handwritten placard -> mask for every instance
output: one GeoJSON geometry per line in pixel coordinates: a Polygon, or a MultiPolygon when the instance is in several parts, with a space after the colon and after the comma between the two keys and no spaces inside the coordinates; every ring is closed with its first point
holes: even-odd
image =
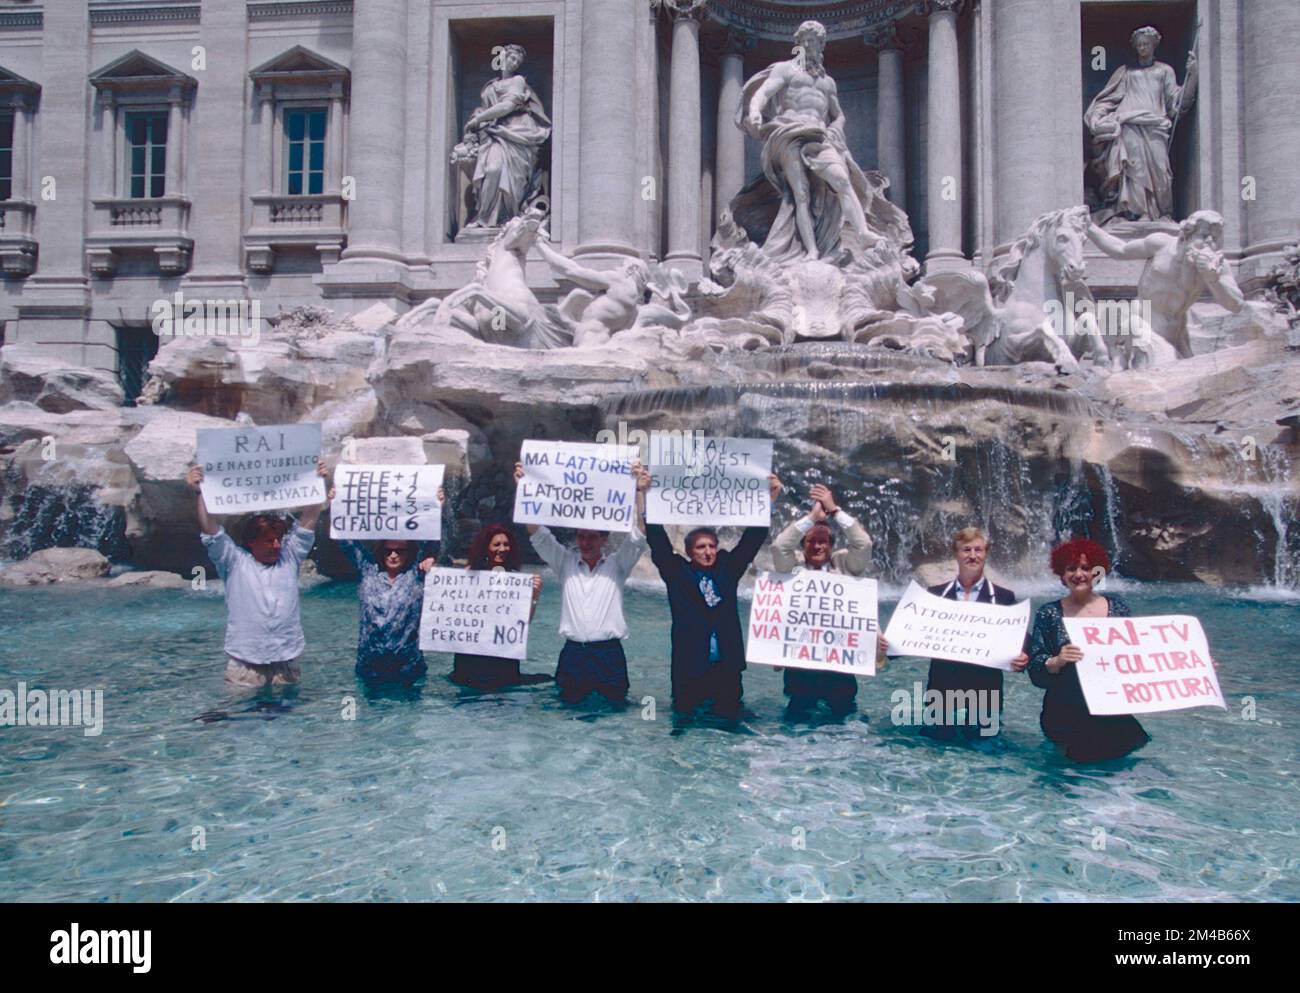
{"type": "Polygon", "coordinates": [[[1030,618],[1030,601],[1024,600],[1012,605],[952,600],[933,595],[912,580],[893,613],[885,632],[889,655],[921,656],[968,663],[1010,671],[1012,660],[1022,652],[1030,618]]]}
{"type": "Polygon", "coordinates": [[[420,628],[420,646],[422,650],[490,656],[521,660],[526,659],[533,584],[532,574],[501,571],[433,568],[425,575],[423,604],[420,628]]]}
{"type": "Polygon", "coordinates": [[[1210,706],[1226,707],[1210,655],[1206,637],[1198,618],[1182,615],[1161,615],[1129,618],[1063,618],[1070,643],[1083,650],[1083,658],[1076,664],[1079,681],[1090,712],[1094,715],[1136,714],[1210,706]]]}
{"type": "Polygon", "coordinates": [[[197,430],[197,458],[204,471],[201,490],[207,509],[212,513],[228,514],[319,505],[325,501],[324,481],[316,472],[321,449],[321,427],[318,423],[294,425],[197,430]]]}
{"type": "Polygon", "coordinates": [[[771,518],[771,502],[767,477],[771,473],[773,441],[761,439],[707,438],[668,433],[669,443],[656,431],[651,436],[649,469],[652,479],[646,502],[646,519],[652,523],[690,525],[769,526],[771,518]]]}
{"type": "Polygon", "coordinates": [[[629,532],[633,529],[636,482],[631,470],[638,453],[635,447],[584,443],[526,440],[520,448],[524,475],[517,487],[513,518],[518,523],[611,531],[629,532]]]}
{"type": "Polygon", "coordinates": [[[874,676],[878,629],[876,580],[846,576],[817,570],[806,570],[794,573],[761,572],[756,580],[750,614],[746,660],[755,663],[874,676]]]}
{"type": "Polygon", "coordinates": [[[332,538],[362,540],[381,539],[441,540],[442,506],[436,495],[442,484],[445,467],[441,465],[361,465],[339,464],[334,473],[335,497],[330,506],[330,532],[332,538]]]}

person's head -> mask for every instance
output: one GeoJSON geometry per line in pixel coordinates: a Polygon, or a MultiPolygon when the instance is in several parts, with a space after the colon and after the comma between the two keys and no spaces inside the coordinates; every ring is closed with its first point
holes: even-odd
{"type": "Polygon", "coordinates": [[[516,541],[509,528],[501,524],[491,524],[480,528],[472,541],[468,557],[468,568],[478,570],[490,569],[501,567],[509,571],[517,571],[522,567],[523,553],[522,545],[516,541]]]}
{"type": "Polygon", "coordinates": [[[970,526],[957,531],[952,537],[951,549],[959,569],[959,573],[971,578],[977,578],[983,573],[990,541],[981,528],[970,526]]]}
{"type": "Polygon", "coordinates": [[[1132,33],[1130,41],[1140,60],[1145,62],[1151,59],[1161,40],[1161,36],[1157,29],[1151,26],[1144,26],[1139,28],[1132,33]]]}
{"type": "Polygon", "coordinates": [[[623,267],[623,272],[633,280],[639,295],[644,293],[647,288],[649,280],[649,272],[645,263],[640,260],[635,259],[626,263],[623,267]]]}
{"type": "Polygon", "coordinates": [[[501,63],[509,74],[516,73],[522,66],[526,57],[526,52],[522,45],[515,44],[505,45],[501,55],[501,63]]]}
{"type": "Polygon", "coordinates": [[[410,565],[416,553],[416,543],[408,540],[386,539],[376,543],[374,551],[376,561],[384,570],[395,573],[402,571],[410,565]]]}
{"type": "Polygon", "coordinates": [[[257,514],[250,518],[243,528],[243,545],[257,562],[264,565],[275,565],[279,559],[283,537],[289,528],[284,518],[277,515],[265,514],[257,514]]]}
{"type": "Polygon", "coordinates": [[[825,28],[819,21],[809,20],[802,23],[795,32],[795,43],[801,47],[809,64],[820,65],[826,41],[827,33],[825,28]]]}
{"type": "Polygon", "coordinates": [[[576,542],[581,558],[590,565],[598,560],[601,556],[608,536],[608,532],[586,529],[578,529],[575,535],[576,542]]]}
{"type": "Polygon", "coordinates": [[[1222,241],[1224,226],[1223,216],[1212,210],[1198,210],[1180,223],[1180,237],[1183,242],[1204,249],[1217,250],[1222,241]]]}
{"type": "Polygon", "coordinates": [[[813,525],[803,537],[801,542],[805,564],[808,568],[820,569],[830,561],[833,549],[834,539],[831,529],[825,524],[819,523],[813,525]]]}
{"type": "Polygon", "coordinates": [[[1109,572],[1111,565],[1105,548],[1096,542],[1085,538],[1075,538],[1056,546],[1052,551],[1050,561],[1052,571],[1060,578],[1064,586],[1072,592],[1090,592],[1095,581],[1094,569],[1099,566],[1109,572]]]}
{"type": "Polygon", "coordinates": [[[685,547],[688,559],[696,566],[705,569],[710,569],[716,564],[719,542],[717,533],[713,528],[705,527],[692,529],[686,536],[685,547]]]}

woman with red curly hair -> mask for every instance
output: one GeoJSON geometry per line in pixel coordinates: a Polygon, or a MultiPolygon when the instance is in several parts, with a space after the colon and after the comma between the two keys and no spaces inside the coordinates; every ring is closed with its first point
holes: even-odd
{"type": "MultiPolygon", "coordinates": [[[[514,659],[456,653],[450,680],[468,688],[491,691],[514,685],[525,685],[548,681],[553,677],[543,674],[521,674],[519,661],[514,659]]],[[[509,528],[500,523],[481,527],[472,541],[468,557],[467,568],[471,570],[499,570],[518,572],[522,568],[523,552],[521,543],[517,541],[509,528]]],[[[542,577],[536,574],[533,579],[532,611],[530,621],[540,596],[542,577]]]]}
{"type": "Polygon", "coordinates": [[[1077,762],[1092,762],[1122,757],[1145,745],[1151,739],[1132,715],[1094,716],[1089,712],[1075,667],[1084,654],[1080,648],[1069,643],[1064,617],[1131,617],[1128,605],[1118,595],[1094,593],[1095,568],[1111,569],[1105,548],[1090,539],[1076,538],[1052,549],[1051,566],[1069,592],[1066,597],[1038,608],[1030,641],[1028,673],[1034,685],[1046,690],[1040,722],[1045,735],[1063,749],[1067,758],[1077,762]]]}

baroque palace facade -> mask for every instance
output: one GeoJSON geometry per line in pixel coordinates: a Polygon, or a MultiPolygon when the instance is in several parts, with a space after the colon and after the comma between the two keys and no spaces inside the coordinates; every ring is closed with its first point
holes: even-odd
{"type": "MultiPolygon", "coordinates": [[[[744,84],[753,73],[790,54],[795,30],[810,18],[827,27],[825,68],[838,84],[848,148],[857,162],[889,177],[889,197],[911,217],[916,257],[926,270],[987,265],[1045,211],[1083,203],[1102,209],[1101,176],[1089,174],[1090,141],[1084,113],[1131,56],[1133,29],[1150,24],[1161,32],[1157,55],[1184,84],[1193,49],[1198,77],[1167,142],[1173,178],[1171,222],[1207,208],[1224,216],[1224,250],[1244,288],[1257,288],[1300,229],[1300,2],[1293,0],[220,0],[0,0],[0,312],[4,343],[34,343],[61,360],[120,373],[129,400],[156,345],[150,310],[158,299],[256,300],[264,316],[307,303],[354,314],[380,300],[399,312],[465,285],[485,249],[470,220],[472,177],[453,161],[505,45],[523,46],[521,70],[550,130],[537,150],[533,203],[548,211],[551,241],[596,269],[639,256],[676,267],[693,282],[705,275],[718,216],[760,167],[759,146],[735,124],[744,84]]],[[[1099,293],[1132,294],[1139,267],[1098,256],[1088,272],[1099,293]]],[[[557,292],[547,265],[530,255],[528,277],[540,296],[557,292]]]]}

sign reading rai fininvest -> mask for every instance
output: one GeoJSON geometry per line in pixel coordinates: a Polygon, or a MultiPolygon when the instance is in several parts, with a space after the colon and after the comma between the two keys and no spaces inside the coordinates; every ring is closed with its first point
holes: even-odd
{"type": "Polygon", "coordinates": [[[501,571],[433,568],[426,574],[419,642],[421,650],[491,656],[521,660],[527,658],[527,643],[532,600],[533,578],[532,574],[501,571]]]}
{"type": "Polygon", "coordinates": [[[330,532],[332,538],[371,540],[375,539],[440,540],[442,508],[437,495],[442,484],[445,469],[444,465],[361,465],[339,464],[335,471],[335,497],[330,506],[330,532]]]}
{"type": "Polygon", "coordinates": [[[224,429],[201,429],[197,431],[197,460],[203,466],[202,494],[209,512],[228,514],[319,505],[325,502],[324,481],[316,471],[321,449],[321,424],[294,425],[224,429]]]}
{"type": "Polygon", "coordinates": [[[790,574],[765,571],[759,574],[754,589],[750,615],[746,660],[754,663],[874,676],[878,629],[876,580],[846,576],[817,570],[806,570],[790,574]]]}
{"type": "Polygon", "coordinates": [[[764,439],[702,438],[687,436],[670,444],[658,443],[658,431],[651,434],[651,487],[647,494],[646,518],[649,523],[692,525],[769,526],[771,519],[771,502],[767,478],[771,471],[774,442],[764,439]]]}
{"type": "Polygon", "coordinates": [[[634,447],[585,443],[527,440],[520,447],[524,476],[517,486],[513,518],[516,523],[611,531],[629,532],[633,529],[636,483],[631,467],[638,457],[634,447]]]}
{"type": "Polygon", "coordinates": [[[889,655],[921,656],[973,664],[1010,671],[1013,659],[1022,652],[1030,617],[1030,603],[1027,599],[1013,605],[951,600],[933,595],[912,580],[892,615],[885,632],[889,655]]]}
{"type": "Polygon", "coordinates": [[[1197,618],[1181,614],[1125,618],[1063,618],[1070,643],[1083,650],[1083,658],[1076,664],[1078,677],[1091,715],[1138,714],[1210,706],[1226,708],[1202,626],[1197,618]]]}

